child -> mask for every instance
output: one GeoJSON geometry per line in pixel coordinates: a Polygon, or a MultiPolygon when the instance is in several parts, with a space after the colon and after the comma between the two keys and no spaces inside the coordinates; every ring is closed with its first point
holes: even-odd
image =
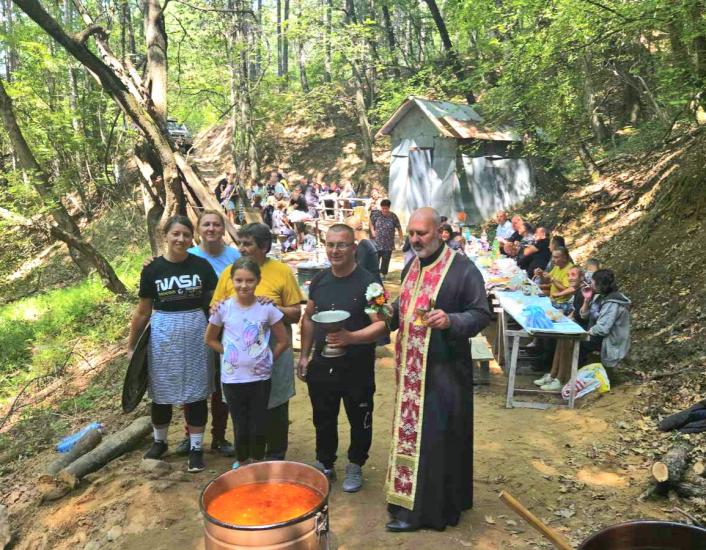
{"type": "Polygon", "coordinates": [[[260,269],[257,263],[249,258],[241,257],[232,265],[231,274],[235,295],[221,303],[210,318],[205,337],[206,344],[221,355],[221,381],[224,395],[230,411],[235,431],[235,444],[237,460],[233,465],[234,470],[247,460],[262,460],[265,452],[265,430],[273,361],[290,345],[287,332],[282,321],[283,313],[273,304],[263,304],[257,301],[254,292],[260,280],[260,269]],[[269,348],[270,331],[276,337],[276,344],[273,351],[269,348]],[[218,337],[223,326],[223,341],[218,337]]]}
{"type": "MultiPolygon", "coordinates": [[[[571,372],[571,365],[573,357],[573,341],[569,340],[559,339],[556,344],[551,371],[539,379],[534,381],[534,384],[539,386],[542,391],[560,391],[564,385],[569,381],[571,372]]],[[[571,311],[567,312],[567,316],[583,326],[583,323],[578,313],[583,304],[584,297],[583,292],[584,285],[583,280],[584,275],[581,269],[575,266],[569,270],[569,284],[574,293],[573,299],[571,302],[571,311]]]]}
{"type": "Polygon", "coordinates": [[[599,259],[591,258],[586,261],[586,269],[584,275],[584,281],[587,286],[590,286],[592,278],[594,273],[601,268],[599,259]]]}

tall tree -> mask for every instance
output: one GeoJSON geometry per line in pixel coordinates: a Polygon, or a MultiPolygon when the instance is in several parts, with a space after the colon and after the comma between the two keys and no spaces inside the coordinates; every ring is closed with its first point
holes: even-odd
{"type": "Polygon", "coordinates": [[[51,235],[66,244],[72,256],[85,274],[91,267],[95,268],[107,289],[116,294],[126,294],[127,290],[116,274],[107,260],[88,242],[82,238],[78,227],[74,222],[59,199],[54,195],[51,179],[38,163],[23,134],[17,122],[14,111],[12,101],[5,89],[2,80],[0,80],[0,115],[5,128],[18,157],[21,166],[32,183],[43,205],[47,207],[54,224],[50,229],[51,235]]]}
{"type": "Polygon", "coordinates": [[[466,82],[466,75],[462,64],[457,52],[452,43],[444,20],[435,0],[425,0],[434,20],[448,58],[451,64],[453,71],[460,83],[466,88],[464,92],[468,104],[472,105],[476,103],[476,98],[472,90],[468,86],[466,82]]]}

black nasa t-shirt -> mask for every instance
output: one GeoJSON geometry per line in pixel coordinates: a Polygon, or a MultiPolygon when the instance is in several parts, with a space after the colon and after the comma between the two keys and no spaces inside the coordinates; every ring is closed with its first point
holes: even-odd
{"type": "MultiPolygon", "coordinates": [[[[377,282],[376,278],[358,264],[354,271],[346,277],[337,277],[328,269],[316,275],[311,282],[309,290],[309,299],[313,301],[317,312],[331,310],[342,310],[350,312],[351,316],[345,323],[344,328],[349,331],[357,331],[371,324],[370,317],[365,311],[367,304],[365,293],[369,284],[377,282]]],[[[343,375],[348,379],[350,374],[355,382],[372,384],[374,379],[374,367],[375,343],[354,345],[346,347],[346,355],[341,358],[324,358],[319,355],[325,343],[325,331],[314,322],[314,364],[310,369],[311,376],[315,378],[318,365],[328,372],[331,366],[342,367],[347,373],[343,375]]]]}
{"type": "Polygon", "coordinates": [[[176,263],[168,261],[162,256],[158,257],[142,270],[139,291],[139,298],[152,298],[154,310],[176,312],[208,307],[211,295],[216,286],[217,278],[215,271],[206,259],[189,254],[184,261],[176,263]]]}

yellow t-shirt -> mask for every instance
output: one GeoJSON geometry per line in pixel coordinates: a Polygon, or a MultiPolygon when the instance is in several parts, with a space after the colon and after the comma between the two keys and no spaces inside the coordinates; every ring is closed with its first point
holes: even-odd
{"type": "MultiPolygon", "coordinates": [[[[549,274],[550,278],[558,280],[565,289],[569,286],[569,272],[574,266],[570,261],[563,269],[556,266],[553,267],[549,274]]],[[[550,298],[558,303],[562,303],[567,302],[573,299],[573,294],[569,294],[555,298],[554,294],[561,291],[553,282],[550,287],[550,298]]]]}
{"type": "MultiPolygon", "coordinates": [[[[271,298],[276,306],[288,306],[299,304],[303,299],[300,289],[292,271],[287,265],[282,262],[274,260],[268,258],[261,267],[261,279],[255,290],[255,295],[271,298]]],[[[231,276],[232,264],[221,273],[211,301],[211,305],[229,298],[235,294],[231,276]]]]}

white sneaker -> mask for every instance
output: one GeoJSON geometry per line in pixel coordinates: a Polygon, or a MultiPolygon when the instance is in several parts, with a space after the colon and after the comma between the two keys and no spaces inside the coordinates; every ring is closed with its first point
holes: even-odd
{"type": "Polygon", "coordinates": [[[534,384],[538,386],[542,386],[552,381],[552,378],[550,373],[545,373],[542,377],[536,380],[534,380],[534,384]]]}
{"type": "Polygon", "coordinates": [[[562,389],[562,385],[560,381],[557,379],[552,379],[551,381],[544,385],[542,385],[540,389],[544,391],[559,391],[562,389]]]}

